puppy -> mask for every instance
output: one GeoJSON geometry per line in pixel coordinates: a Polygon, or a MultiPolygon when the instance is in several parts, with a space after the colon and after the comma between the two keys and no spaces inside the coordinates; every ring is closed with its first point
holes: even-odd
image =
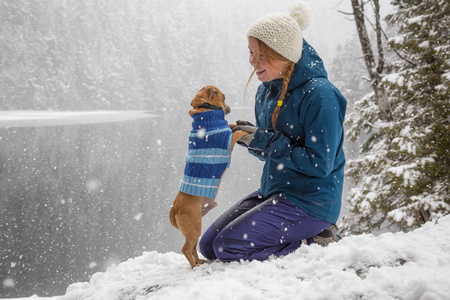
{"type": "Polygon", "coordinates": [[[232,151],[236,142],[248,133],[243,131],[232,132],[224,116],[230,112],[230,108],[225,103],[225,95],[215,86],[204,86],[193,98],[191,104],[192,108],[189,113],[193,119],[193,129],[189,137],[189,148],[186,158],[186,164],[184,176],[180,186],[180,190],[175,199],[169,214],[171,224],[182,232],[185,238],[185,243],[182,248],[182,252],[193,268],[207,261],[199,259],[196,248],[201,232],[201,218],[218,204],[215,199],[220,182],[225,170],[229,165],[232,151]]]}

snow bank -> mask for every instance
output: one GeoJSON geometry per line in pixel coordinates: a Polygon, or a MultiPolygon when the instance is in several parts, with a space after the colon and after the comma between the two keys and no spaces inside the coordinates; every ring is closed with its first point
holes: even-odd
{"type": "Polygon", "coordinates": [[[302,247],[294,253],[282,258],[274,258],[264,262],[255,261],[251,262],[229,263],[213,262],[191,270],[183,255],[176,253],[161,254],[156,252],[147,252],[140,256],[109,268],[106,272],[94,274],[89,282],[76,283],[69,286],[65,295],[57,298],[58,300],[105,299],[139,300],[148,299],[206,299],[210,300],[221,299],[361,299],[449,299],[450,291],[450,237],[448,233],[450,226],[450,216],[445,216],[437,224],[427,223],[421,228],[409,233],[387,233],[379,236],[365,235],[346,237],[338,243],[323,248],[316,245],[302,247]]]}

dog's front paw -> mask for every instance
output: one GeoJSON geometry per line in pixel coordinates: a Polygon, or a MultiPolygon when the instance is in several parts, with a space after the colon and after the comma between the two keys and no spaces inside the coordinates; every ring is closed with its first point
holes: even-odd
{"type": "Polygon", "coordinates": [[[215,199],[210,200],[210,198],[208,202],[207,200],[203,205],[202,210],[202,216],[206,215],[209,211],[218,205],[218,203],[213,200],[215,199]]]}

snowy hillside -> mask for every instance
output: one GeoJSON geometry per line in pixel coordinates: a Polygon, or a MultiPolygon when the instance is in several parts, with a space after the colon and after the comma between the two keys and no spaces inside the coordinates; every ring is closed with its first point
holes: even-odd
{"type": "Polygon", "coordinates": [[[112,299],[130,300],[135,299],[209,299],[345,299],[450,299],[450,293],[450,216],[445,216],[436,224],[427,223],[421,228],[409,233],[386,233],[379,236],[365,235],[346,237],[338,243],[323,248],[316,245],[302,247],[296,252],[283,258],[276,258],[263,262],[256,261],[226,264],[219,262],[203,265],[191,271],[183,255],[176,253],[167,253],[147,252],[140,256],[109,268],[106,272],[94,274],[89,283],[75,283],[68,287],[66,295],[55,298],[59,300],[72,300],[91,299],[95,300],[112,299]]]}

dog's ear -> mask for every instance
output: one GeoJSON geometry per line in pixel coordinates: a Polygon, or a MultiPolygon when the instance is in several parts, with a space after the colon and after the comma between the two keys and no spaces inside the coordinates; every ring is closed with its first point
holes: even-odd
{"type": "Polygon", "coordinates": [[[217,88],[213,86],[211,86],[207,89],[207,93],[209,100],[209,102],[218,107],[221,107],[225,114],[227,114],[230,112],[230,108],[225,102],[225,95],[217,88]]]}
{"type": "Polygon", "coordinates": [[[222,92],[218,91],[217,90],[215,95],[217,103],[216,106],[221,107],[225,114],[225,115],[229,113],[230,113],[230,108],[225,102],[225,96],[222,92]]]}
{"type": "Polygon", "coordinates": [[[215,97],[217,93],[216,89],[212,86],[206,86],[199,90],[192,100],[191,102],[191,106],[195,108],[199,107],[205,103],[209,103],[213,102],[213,98],[215,97]]]}
{"type": "Polygon", "coordinates": [[[208,88],[206,90],[206,95],[209,103],[212,99],[216,96],[217,92],[217,91],[214,87],[208,86],[208,88]]]}

